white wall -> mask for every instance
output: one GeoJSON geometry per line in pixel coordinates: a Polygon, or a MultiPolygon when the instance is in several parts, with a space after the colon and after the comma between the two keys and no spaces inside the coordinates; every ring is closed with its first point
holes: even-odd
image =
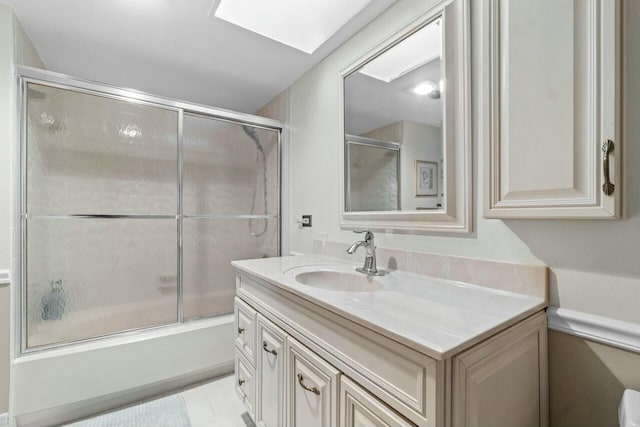
{"type": "Polygon", "coordinates": [[[439,180],[438,196],[432,196],[422,197],[416,196],[415,179],[415,160],[422,160],[436,162],[439,168],[442,155],[442,135],[441,128],[409,120],[404,120],[370,131],[361,136],[375,139],[400,143],[401,147],[401,210],[415,210],[419,207],[424,208],[436,208],[438,203],[440,203],[441,181],[439,180]]]}
{"type": "Polygon", "coordinates": [[[0,414],[7,412],[9,401],[10,319],[10,288],[3,278],[8,275],[11,264],[12,230],[11,226],[12,206],[10,202],[12,195],[12,173],[14,153],[12,144],[14,132],[15,114],[15,87],[13,73],[13,63],[17,63],[44,68],[37,53],[12,11],[8,6],[0,4],[0,200],[4,201],[0,205],[0,414]]]}
{"type": "MultiPolygon", "coordinates": [[[[627,219],[618,221],[574,220],[487,220],[482,218],[478,202],[481,198],[482,176],[478,169],[482,163],[482,141],[478,121],[474,119],[473,145],[475,231],[471,235],[458,237],[427,235],[419,236],[378,232],[375,239],[378,246],[499,260],[547,264],[550,268],[551,304],[628,321],[640,324],[640,261],[640,167],[640,145],[635,143],[640,139],[640,66],[639,1],[627,1],[626,68],[627,119],[625,123],[627,189],[626,193],[627,219]]],[[[291,251],[310,252],[313,238],[327,232],[330,240],[351,242],[356,238],[352,233],[339,228],[339,197],[338,155],[341,145],[338,88],[340,70],[433,3],[432,1],[401,0],[297,81],[290,87],[291,117],[291,216],[295,219],[304,214],[313,214],[313,228],[291,228],[291,251]]],[[[480,9],[484,1],[470,1],[472,6],[473,98],[474,118],[481,104],[478,91],[480,78],[480,9]]]]}
{"type": "MultiPolygon", "coordinates": [[[[416,196],[415,179],[416,174],[415,167],[415,160],[422,160],[434,162],[440,167],[440,160],[442,157],[442,132],[441,128],[435,127],[412,121],[403,121],[402,160],[402,176],[403,180],[402,191],[402,210],[415,210],[419,207],[426,208],[437,208],[437,205],[441,200],[440,194],[442,189],[440,188],[441,182],[438,178],[438,196],[416,196]]],[[[441,171],[438,169],[438,177],[440,176],[441,171]]]]}

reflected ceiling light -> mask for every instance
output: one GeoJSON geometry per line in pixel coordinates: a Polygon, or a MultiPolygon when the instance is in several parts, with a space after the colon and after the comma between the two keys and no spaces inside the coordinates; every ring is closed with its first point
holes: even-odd
{"type": "Polygon", "coordinates": [[[423,96],[426,95],[430,97],[428,98],[435,99],[439,99],[441,95],[440,92],[440,86],[435,82],[427,80],[420,83],[413,88],[412,91],[415,94],[423,96]]]}
{"type": "Polygon", "coordinates": [[[138,126],[134,125],[128,125],[125,127],[120,129],[119,132],[120,136],[122,136],[126,140],[131,143],[133,142],[133,139],[138,138],[142,136],[142,131],[138,126]]]}
{"type": "Polygon", "coordinates": [[[442,34],[441,19],[439,18],[413,34],[388,50],[360,69],[359,72],[366,75],[382,81],[388,83],[433,60],[441,58],[442,48],[442,34]]]}
{"type": "Polygon", "coordinates": [[[343,26],[369,4],[371,0],[279,0],[275,1],[257,0],[214,0],[209,15],[213,12],[214,16],[251,31],[309,54],[313,52],[325,42],[343,26]]]}

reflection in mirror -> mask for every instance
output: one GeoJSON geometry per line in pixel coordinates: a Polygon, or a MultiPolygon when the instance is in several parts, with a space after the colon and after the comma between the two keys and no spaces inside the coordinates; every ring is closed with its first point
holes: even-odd
{"type": "Polygon", "coordinates": [[[345,110],[345,208],[350,212],[399,210],[406,211],[442,208],[445,191],[443,164],[443,107],[444,89],[442,83],[442,37],[441,18],[439,17],[363,65],[344,78],[345,110]]]}
{"type": "Polygon", "coordinates": [[[349,135],[346,140],[346,162],[349,175],[346,182],[347,190],[347,209],[351,211],[388,211],[399,210],[401,205],[399,192],[400,182],[400,144],[349,135]]]}

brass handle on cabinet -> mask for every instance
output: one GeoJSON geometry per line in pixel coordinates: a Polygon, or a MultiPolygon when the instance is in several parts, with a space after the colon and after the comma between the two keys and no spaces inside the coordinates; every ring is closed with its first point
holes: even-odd
{"type": "Polygon", "coordinates": [[[610,182],[609,159],[609,154],[614,150],[614,144],[612,140],[608,140],[603,143],[601,148],[603,155],[603,166],[604,182],[602,185],[602,189],[605,195],[613,195],[615,187],[613,183],[610,182]]]}
{"type": "Polygon", "coordinates": [[[317,395],[320,395],[320,390],[316,387],[310,387],[306,385],[303,383],[304,379],[303,375],[301,374],[297,374],[298,381],[300,386],[304,389],[317,395]]]}
{"type": "Polygon", "coordinates": [[[242,334],[243,332],[244,334],[245,328],[243,327],[239,327],[238,330],[238,335],[242,334]]]}
{"type": "Polygon", "coordinates": [[[277,356],[277,351],[274,349],[268,349],[267,346],[267,342],[265,341],[263,341],[262,346],[263,350],[274,355],[275,356],[277,356]]]}
{"type": "Polygon", "coordinates": [[[241,386],[245,383],[245,380],[243,379],[238,379],[238,385],[241,386]]]}

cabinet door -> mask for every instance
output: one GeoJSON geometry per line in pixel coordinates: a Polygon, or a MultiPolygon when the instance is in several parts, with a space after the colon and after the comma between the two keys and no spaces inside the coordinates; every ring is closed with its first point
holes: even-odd
{"type": "Polygon", "coordinates": [[[286,338],[286,333],[259,314],[258,317],[258,331],[257,366],[258,388],[257,394],[256,419],[258,426],[271,427],[282,427],[284,423],[284,390],[285,386],[284,377],[285,344],[286,338]]]}
{"type": "Polygon", "coordinates": [[[454,357],[452,361],[452,426],[481,427],[486,426],[499,427],[545,427],[549,425],[548,414],[547,330],[546,313],[542,312],[524,321],[454,357]]]}
{"type": "Polygon", "coordinates": [[[338,401],[338,387],[339,371],[289,336],[287,342],[287,399],[288,427],[319,427],[336,426],[338,415],[337,407],[338,401]]]}
{"type": "Polygon", "coordinates": [[[487,218],[613,218],[621,216],[621,167],[622,143],[620,139],[620,0],[537,0],[533,1],[489,0],[483,11],[485,76],[482,87],[481,122],[486,125],[483,132],[484,143],[485,198],[484,213],[487,218]]]}
{"type": "Polygon", "coordinates": [[[340,380],[340,427],[410,427],[415,425],[406,420],[370,394],[358,385],[343,375],[340,380]]]}

